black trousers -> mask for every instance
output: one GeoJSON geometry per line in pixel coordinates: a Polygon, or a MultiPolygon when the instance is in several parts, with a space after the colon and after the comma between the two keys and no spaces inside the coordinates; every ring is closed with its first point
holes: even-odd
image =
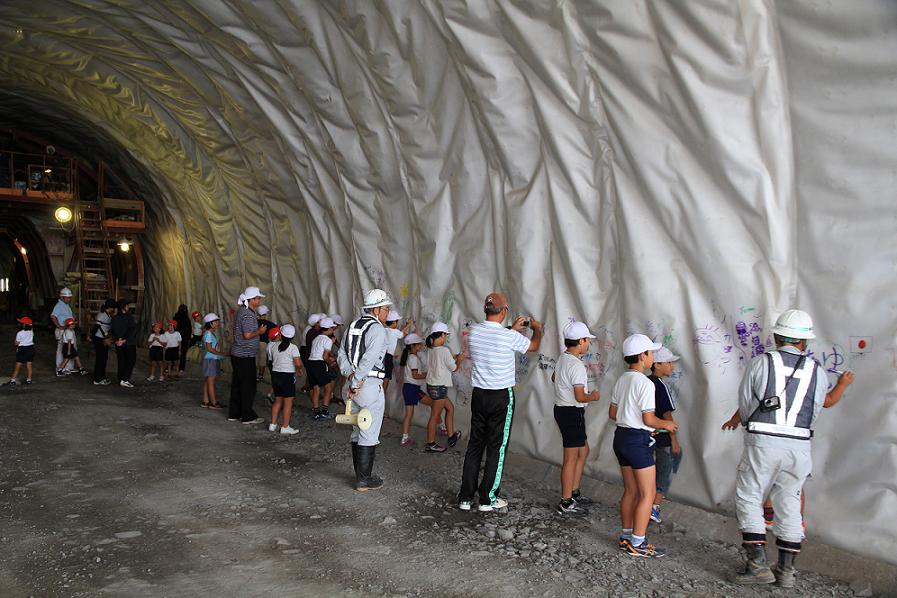
{"type": "Polygon", "coordinates": [[[237,418],[243,421],[251,421],[258,417],[253,408],[253,404],[256,392],[256,357],[239,357],[231,356],[232,377],[229,406],[229,418],[233,419],[237,418]]]}
{"type": "Polygon", "coordinates": [[[186,366],[187,353],[191,345],[190,344],[187,339],[182,339],[180,346],[179,369],[180,371],[184,371],[186,366]]]}
{"type": "Polygon", "coordinates": [[[134,367],[136,363],[136,345],[125,345],[123,346],[116,346],[117,366],[117,373],[118,381],[130,381],[134,367]]]}
{"type": "Polygon", "coordinates": [[[109,349],[100,338],[93,336],[92,338],[95,355],[95,361],[93,375],[93,382],[100,382],[106,378],[106,370],[108,359],[109,349]]]}
{"type": "Polygon", "coordinates": [[[472,392],[471,407],[471,429],[463,467],[461,489],[459,495],[460,501],[471,501],[478,492],[480,504],[491,504],[497,498],[512,424],[514,405],[513,389],[489,390],[474,387],[472,392]],[[482,480],[479,480],[480,467],[484,450],[486,457],[482,480]]]}

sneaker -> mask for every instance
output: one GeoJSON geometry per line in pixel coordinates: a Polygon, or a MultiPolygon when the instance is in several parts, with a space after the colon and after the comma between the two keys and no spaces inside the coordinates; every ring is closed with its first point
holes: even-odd
{"type": "Polygon", "coordinates": [[[25,380],[25,384],[28,385],[29,385],[33,384],[33,380],[29,378],[25,380]]]}
{"type": "Polygon", "coordinates": [[[103,380],[93,382],[93,385],[99,385],[103,386],[111,384],[109,383],[111,382],[107,379],[103,379],[103,380]]]}
{"type": "Polygon", "coordinates": [[[56,376],[59,377],[63,377],[67,375],[65,371],[61,369],[57,369],[56,372],[56,376]]]}
{"type": "Polygon", "coordinates": [[[472,507],[472,501],[466,500],[461,500],[460,502],[459,500],[458,508],[463,511],[470,511],[472,507]]]}
{"type": "Polygon", "coordinates": [[[484,503],[479,504],[478,509],[479,512],[491,512],[499,510],[508,506],[508,502],[504,498],[497,497],[494,502],[483,504],[484,503]]]}
{"type": "Polygon", "coordinates": [[[641,558],[659,558],[666,555],[666,550],[648,543],[647,540],[643,541],[640,545],[636,546],[627,540],[626,543],[625,549],[630,556],[641,558]]]}
{"type": "Polygon", "coordinates": [[[326,408],[320,412],[320,419],[325,420],[330,420],[334,418],[334,416],[330,414],[329,410],[326,408]]]}
{"type": "Polygon", "coordinates": [[[238,420],[241,418],[233,418],[229,417],[228,416],[227,421],[232,422],[240,421],[238,420]]]}
{"type": "Polygon", "coordinates": [[[575,502],[580,505],[589,505],[594,504],[594,500],[590,498],[579,493],[574,493],[572,497],[575,502]]]}
{"type": "Polygon", "coordinates": [[[458,441],[461,437],[461,431],[457,431],[449,437],[447,442],[449,447],[455,447],[458,441]]]}
{"type": "MultiPolygon", "coordinates": [[[[146,378],[146,381],[151,382],[156,380],[155,376],[150,376],[146,378]]],[[[161,379],[160,380],[161,382],[161,379]]]]}
{"type": "Polygon", "coordinates": [[[650,516],[650,520],[658,524],[662,524],[662,519],[659,507],[657,506],[652,506],[652,508],[650,516]]]}
{"type": "Polygon", "coordinates": [[[18,384],[16,379],[12,378],[14,379],[10,379],[7,383],[7,385],[9,385],[13,386],[18,384]]]}
{"type": "Polygon", "coordinates": [[[415,444],[415,440],[409,437],[408,437],[406,438],[402,438],[400,442],[400,446],[403,447],[411,446],[415,444]]]}
{"type": "Polygon", "coordinates": [[[276,432],[278,427],[277,424],[273,423],[270,423],[268,427],[269,432],[276,432]]]}
{"type": "Polygon", "coordinates": [[[120,386],[128,388],[134,388],[134,386],[131,382],[126,380],[122,380],[121,382],[120,380],[120,386]]]}
{"type": "MultiPolygon", "coordinates": [[[[159,380],[161,382],[165,382],[165,377],[160,375],[159,380]]],[[[171,379],[170,376],[169,379],[171,379]]]]}
{"type": "Polygon", "coordinates": [[[83,368],[79,368],[78,373],[83,376],[84,375],[88,374],[89,372],[87,369],[83,368]]]}
{"type": "Polygon", "coordinates": [[[628,551],[628,548],[629,538],[619,537],[618,542],[618,548],[622,551],[628,551]]]}
{"type": "Polygon", "coordinates": [[[424,452],[431,453],[441,453],[446,451],[446,448],[436,443],[427,443],[424,448],[424,452]]]}
{"type": "Polygon", "coordinates": [[[574,500],[571,499],[569,503],[565,505],[565,501],[560,501],[557,507],[557,513],[566,517],[586,517],[590,512],[584,507],[580,505],[574,500]]]}
{"type": "Polygon", "coordinates": [[[258,417],[256,419],[250,420],[242,421],[243,424],[248,425],[263,423],[264,419],[258,417]]]}
{"type": "Polygon", "coordinates": [[[444,425],[440,425],[437,430],[437,435],[440,436],[444,437],[448,436],[447,430],[445,426],[444,425]]]}
{"type": "Polygon", "coordinates": [[[280,434],[285,435],[292,435],[297,434],[300,432],[290,426],[286,426],[288,427],[282,427],[280,430],[280,434]]]}
{"type": "Polygon", "coordinates": [[[320,411],[316,410],[313,410],[313,419],[315,420],[319,420],[323,419],[320,411]]]}

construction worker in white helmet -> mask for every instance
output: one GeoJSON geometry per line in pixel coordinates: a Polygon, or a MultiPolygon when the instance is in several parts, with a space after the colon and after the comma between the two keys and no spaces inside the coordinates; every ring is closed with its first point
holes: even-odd
{"type": "Polygon", "coordinates": [[[775,584],[785,588],[794,587],[794,561],[801,548],[803,533],[801,506],[802,488],[812,469],[811,441],[812,428],[822,408],[834,406],[855,377],[851,371],[842,373],[832,390],[827,393],[828,382],[824,368],[807,354],[807,342],[815,337],[811,317],[805,311],[790,309],[780,315],[773,328],[776,349],[753,358],[742,380],[739,392],[739,419],[746,430],[745,445],[736,480],[736,510],[747,560],[744,570],[739,572],[735,580],[738,584],[775,584]],[[773,531],[778,549],[778,561],[772,568],[768,567],[766,553],[766,530],[763,514],[763,503],[768,492],[776,515],[773,531]]]}
{"type": "MultiPolygon", "coordinates": [[[[58,301],[51,313],[50,318],[54,326],[54,335],[57,341],[56,362],[56,368],[58,371],[63,361],[63,346],[62,335],[66,328],[64,324],[67,319],[74,318],[74,314],[71,305],[73,297],[73,293],[68,287],[63,287],[60,291],[58,301]]],[[[74,367],[73,360],[66,364],[65,373],[71,373],[74,367]]]]}
{"type": "Polygon", "coordinates": [[[384,481],[373,473],[373,465],[385,408],[383,385],[385,377],[384,359],[387,349],[387,332],[383,325],[389,313],[392,302],[387,293],[380,289],[373,289],[366,294],[362,308],[363,315],[349,324],[338,353],[337,360],[341,373],[348,378],[349,388],[347,398],[352,400],[352,412],[356,413],[365,407],[371,412],[372,424],[367,430],[361,430],[357,425],[353,427],[350,439],[356,478],[356,491],[376,490],[382,487],[384,481]]]}

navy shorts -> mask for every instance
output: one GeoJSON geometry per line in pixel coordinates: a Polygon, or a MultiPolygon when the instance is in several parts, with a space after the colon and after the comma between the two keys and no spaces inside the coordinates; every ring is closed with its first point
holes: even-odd
{"type": "Polygon", "coordinates": [[[585,409],[583,408],[571,406],[556,406],[554,408],[554,417],[562,436],[563,448],[577,448],[585,446],[587,440],[584,415],[585,409]]]}
{"type": "Polygon", "coordinates": [[[170,362],[179,361],[180,351],[179,345],[178,347],[169,348],[165,348],[164,356],[166,361],[170,362]]]}
{"type": "Polygon", "coordinates": [[[16,348],[16,363],[32,363],[35,355],[35,348],[33,344],[28,346],[20,346],[16,348]]]}
{"type": "Polygon", "coordinates": [[[332,379],[328,370],[327,365],[324,361],[318,360],[309,360],[307,366],[308,382],[311,387],[323,387],[330,383],[332,379]]]}
{"type": "Polygon", "coordinates": [[[273,394],[275,397],[292,398],[296,396],[295,379],[295,374],[282,372],[271,372],[272,379],[271,380],[273,394]]]}
{"type": "Polygon", "coordinates": [[[151,346],[149,349],[149,360],[152,362],[159,362],[163,361],[164,348],[160,346],[151,346]]]}
{"type": "Polygon", "coordinates": [[[420,386],[408,383],[403,383],[403,392],[404,404],[407,406],[414,406],[418,404],[422,397],[423,393],[420,386]]]}
{"type": "Polygon", "coordinates": [[[448,399],[448,387],[440,385],[436,386],[431,385],[427,384],[426,391],[430,399],[434,401],[439,400],[443,400],[448,399]]]}
{"type": "Polygon", "coordinates": [[[390,353],[387,352],[384,356],[383,364],[384,364],[385,379],[392,380],[392,376],[394,367],[394,356],[390,353]]]}
{"type": "Polygon", "coordinates": [[[634,469],[644,469],[655,465],[654,452],[654,440],[648,430],[629,428],[618,426],[615,432],[613,443],[613,450],[621,467],[630,467],[634,469]]]}
{"type": "Polygon", "coordinates": [[[62,354],[63,358],[69,359],[74,358],[79,356],[77,349],[74,345],[65,344],[63,345],[62,354]]]}

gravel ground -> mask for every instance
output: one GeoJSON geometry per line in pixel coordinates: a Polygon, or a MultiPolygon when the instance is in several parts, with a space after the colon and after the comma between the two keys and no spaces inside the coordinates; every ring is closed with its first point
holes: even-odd
{"type": "MultiPolygon", "coordinates": [[[[588,520],[567,520],[553,514],[557,489],[516,476],[511,466],[502,488],[511,505],[508,513],[463,513],[454,506],[465,443],[443,454],[422,453],[422,430],[415,430],[419,445],[409,448],[398,447],[399,427],[386,421],[375,469],[387,480],[381,492],[354,492],[347,427],[310,420],[307,399],[301,397],[294,416],[301,433],[292,437],[269,434],[264,427],[227,422],[225,413],[199,409],[199,378],[169,383],[139,383],[136,389],[91,386],[88,377],[41,378],[31,387],[2,387],[0,397],[6,415],[0,423],[0,537],[0,596],[189,596],[208,592],[229,596],[295,595],[302,596],[724,596],[787,595],[773,586],[744,589],[727,582],[741,560],[737,545],[701,539],[673,521],[650,529],[652,541],[671,550],[669,557],[647,561],[624,556],[616,547],[618,524],[615,505],[595,504],[588,520]]],[[[867,587],[849,585],[816,574],[800,572],[798,593],[810,596],[872,595],[867,587]]],[[[227,395],[227,382],[221,382],[218,395],[227,395]]],[[[257,410],[264,415],[265,400],[258,400],[257,410]]]]}

